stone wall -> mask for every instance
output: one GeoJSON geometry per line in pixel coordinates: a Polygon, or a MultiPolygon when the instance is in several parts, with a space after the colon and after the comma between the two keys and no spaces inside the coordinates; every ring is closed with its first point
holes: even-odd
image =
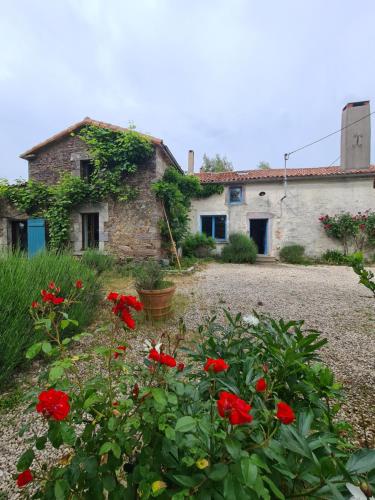
{"type": "MultiPolygon", "coordinates": [[[[84,204],[76,208],[72,215],[72,225],[71,240],[74,252],[78,254],[82,252],[82,213],[93,212],[99,212],[99,249],[109,252],[120,258],[134,257],[139,258],[151,257],[160,258],[163,254],[159,227],[158,223],[162,215],[162,207],[151,190],[151,183],[161,178],[169,163],[161,148],[155,146],[155,153],[152,159],[140,167],[135,174],[130,174],[125,182],[134,187],[137,193],[134,200],[127,202],[119,202],[112,200],[95,204],[84,204]]],[[[29,178],[52,184],[57,182],[62,172],[69,172],[75,175],[80,175],[80,160],[89,158],[86,145],[77,137],[70,136],[49,145],[38,152],[35,158],[29,161],[29,178]]]]}
{"type": "MultiPolygon", "coordinates": [[[[227,215],[227,235],[234,232],[242,232],[248,234],[250,229],[249,220],[259,218],[269,219],[268,228],[268,255],[277,257],[280,250],[285,244],[296,243],[304,246],[308,255],[319,256],[327,250],[336,248],[342,250],[342,245],[338,241],[328,237],[318,219],[322,215],[327,214],[332,215],[342,212],[349,212],[355,214],[360,211],[370,210],[375,211],[375,199],[374,178],[357,176],[347,177],[295,180],[288,180],[287,196],[283,201],[284,189],[282,181],[264,182],[255,182],[243,185],[243,203],[231,206],[228,202],[228,187],[226,186],[223,194],[193,201],[190,217],[190,227],[192,232],[200,231],[200,215],[227,215]],[[258,194],[262,192],[266,193],[262,197],[258,194]]],[[[226,242],[217,244],[218,253],[226,242]]]]}

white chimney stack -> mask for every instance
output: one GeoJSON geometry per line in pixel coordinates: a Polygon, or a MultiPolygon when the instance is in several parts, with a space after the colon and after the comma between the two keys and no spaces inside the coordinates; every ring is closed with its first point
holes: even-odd
{"type": "Polygon", "coordinates": [[[193,150],[189,150],[188,155],[188,174],[194,174],[194,152],[193,150]]]}
{"type": "Polygon", "coordinates": [[[342,116],[342,128],[345,128],[341,132],[341,167],[345,169],[355,169],[368,168],[370,164],[371,136],[370,105],[370,101],[361,101],[347,104],[343,109],[342,116]]]}

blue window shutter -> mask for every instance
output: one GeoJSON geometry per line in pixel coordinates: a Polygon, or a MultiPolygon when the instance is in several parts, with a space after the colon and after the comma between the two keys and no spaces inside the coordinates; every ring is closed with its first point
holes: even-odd
{"type": "Polygon", "coordinates": [[[45,223],[44,219],[38,219],[28,219],[27,224],[28,251],[28,256],[31,257],[39,252],[45,250],[45,223]]]}

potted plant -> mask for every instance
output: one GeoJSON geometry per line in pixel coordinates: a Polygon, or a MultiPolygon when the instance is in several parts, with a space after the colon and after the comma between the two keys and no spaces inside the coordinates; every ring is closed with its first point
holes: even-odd
{"type": "Polygon", "coordinates": [[[150,260],[138,265],[134,270],[135,286],[141,301],[143,303],[145,314],[148,319],[161,320],[169,316],[171,311],[172,298],[176,288],[175,284],[165,280],[165,272],[157,261],[150,260]]]}

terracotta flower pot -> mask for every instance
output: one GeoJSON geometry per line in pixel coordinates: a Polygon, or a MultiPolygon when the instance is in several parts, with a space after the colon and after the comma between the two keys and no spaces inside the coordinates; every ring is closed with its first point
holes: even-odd
{"type": "Polygon", "coordinates": [[[175,285],[167,288],[156,290],[137,290],[140,299],[144,306],[144,311],[147,319],[158,320],[162,320],[166,318],[170,315],[171,311],[172,298],[174,294],[176,287],[175,285]]]}

